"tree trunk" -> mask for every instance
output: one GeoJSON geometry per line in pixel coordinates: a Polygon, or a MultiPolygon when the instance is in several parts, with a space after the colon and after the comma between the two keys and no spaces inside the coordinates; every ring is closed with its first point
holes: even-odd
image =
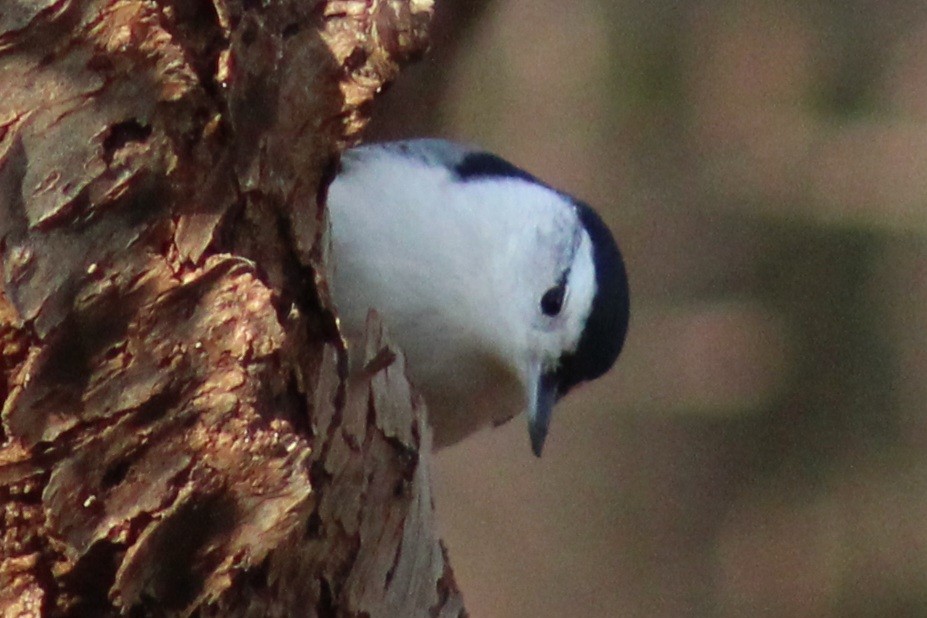
{"type": "Polygon", "coordinates": [[[420,402],[405,381],[402,357],[371,316],[365,374],[346,376],[344,352],[324,284],[327,234],[322,196],[339,150],[359,135],[371,98],[410,56],[423,49],[431,0],[3,0],[0,4],[0,274],[0,615],[457,616],[465,612],[434,528],[427,463],[430,438],[420,402]]]}

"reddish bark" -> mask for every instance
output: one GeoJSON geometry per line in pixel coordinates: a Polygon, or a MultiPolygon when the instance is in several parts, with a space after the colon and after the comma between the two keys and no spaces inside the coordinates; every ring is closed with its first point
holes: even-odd
{"type": "Polygon", "coordinates": [[[391,351],[376,319],[371,322],[368,374],[346,377],[341,346],[323,282],[325,231],[320,189],[340,149],[359,135],[372,97],[424,43],[429,1],[169,0],[11,0],[0,6],[0,392],[0,612],[4,615],[460,615],[464,611],[433,525],[426,453],[430,440],[420,405],[405,382],[401,353],[391,351]]]}

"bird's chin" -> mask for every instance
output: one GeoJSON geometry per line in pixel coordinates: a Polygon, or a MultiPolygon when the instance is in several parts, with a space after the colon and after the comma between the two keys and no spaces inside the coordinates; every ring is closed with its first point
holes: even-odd
{"type": "Polygon", "coordinates": [[[452,445],[480,430],[501,425],[507,422],[527,408],[529,404],[525,395],[525,387],[519,378],[512,372],[497,372],[492,375],[473,376],[474,380],[452,393],[446,387],[440,391],[431,392],[426,388],[422,389],[428,411],[428,417],[434,433],[434,446],[436,450],[452,445]]]}

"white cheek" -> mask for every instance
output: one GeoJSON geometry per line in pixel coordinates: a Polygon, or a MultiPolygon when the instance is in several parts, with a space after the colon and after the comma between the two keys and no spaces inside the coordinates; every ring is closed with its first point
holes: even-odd
{"type": "Polygon", "coordinates": [[[595,266],[593,260],[592,241],[584,231],[582,241],[578,250],[571,275],[571,293],[566,312],[567,320],[565,330],[570,340],[568,341],[574,348],[582,334],[583,328],[590,314],[597,289],[595,274],[595,266]]]}

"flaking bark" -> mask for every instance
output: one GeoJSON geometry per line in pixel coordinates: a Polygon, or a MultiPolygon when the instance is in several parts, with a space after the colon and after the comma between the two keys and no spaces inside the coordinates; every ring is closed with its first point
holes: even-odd
{"type": "Polygon", "coordinates": [[[457,616],[464,610],[434,528],[426,454],[430,439],[420,403],[405,381],[401,352],[391,348],[375,315],[368,336],[368,372],[348,377],[323,278],[326,236],[320,193],[340,149],[357,137],[373,94],[424,44],[431,3],[421,0],[316,2],[301,0],[6,0],[0,6],[0,487],[0,615],[457,616]]]}

